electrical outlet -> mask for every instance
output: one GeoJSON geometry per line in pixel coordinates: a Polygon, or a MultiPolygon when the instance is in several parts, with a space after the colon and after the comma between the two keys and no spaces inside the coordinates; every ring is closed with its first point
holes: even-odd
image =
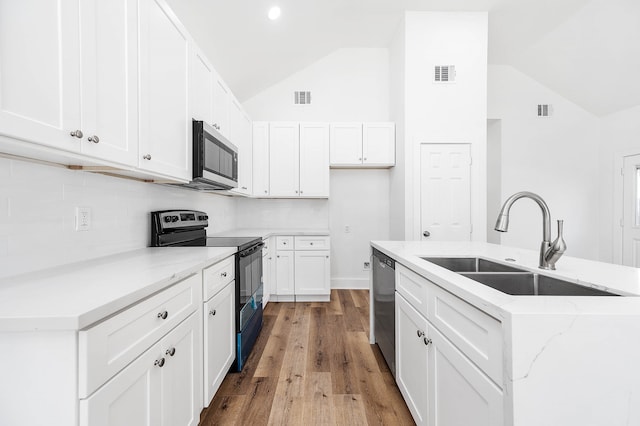
{"type": "Polygon", "coordinates": [[[75,222],[75,231],[86,231],[90,229],[90,223],[91,209],[87,207],[76,207],[75,222]]]}
{"type": "Polygon", "coordinates": [[[363,270],[365,271],[369,271],[371,268],[370,262],[369,261],[365,261],[363,264],[363,270]]]}
{"type": "Polygon", "coordinates": [[[345,233],[350,233],[351,231],[351,229],[349,225],[345,225],[344,230],[345,233]]]}

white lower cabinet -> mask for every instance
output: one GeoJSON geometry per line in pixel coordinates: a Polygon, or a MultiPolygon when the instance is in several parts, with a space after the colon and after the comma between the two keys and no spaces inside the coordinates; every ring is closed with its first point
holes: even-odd
{"type": "Polygon", "coordinates": [[[201,404],[200,392],[201,346],[200,314],[195,312],[88,398],[80,401],[80,424],[84,426],[149,425],[184,426],[198,424],[201,404]]]}
{"type": "Polygon", "coordinates": [[[277,301],[328,301],[330,296],[330,243],[329,236],[321,235],[317,236],[276,236],[275,287],[272,287],[272,294],[277,301]]]}
{"type": "Polygon", "coordinates": [[[502,426],[504,421],[502,390],[480,369],[446,337],[441,333],[400,294],[396,292],[396,361],[397,365],[396,380],[402,394],[412,414],[416,424],[434,426],[470,425],[502,426]]]}
{"type": "Polygon", "coordinates": [[[218,389],[235,358],[235,281],[231,281],[226,287],[204,304],[204,405],[208,406],[218,389]]]}

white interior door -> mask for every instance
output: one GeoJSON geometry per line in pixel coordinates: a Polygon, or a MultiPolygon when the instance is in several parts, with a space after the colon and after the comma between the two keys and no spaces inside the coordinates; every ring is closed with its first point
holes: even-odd
{"type": "Polygon", "coordinates": [[[421,214],[421,239],[425,240],[454,241],[469,241],[471,234],[471,196],[470,173],[471,160],[469,144],[421,144],[420,198],[421,214]]]}
{"type": "Polygon", "coordinates": [[[640,267],[640,187],[639,183],[640,179],[640,154],[624,157],[623,182],[623,264],[629,266],[640,267]]]}

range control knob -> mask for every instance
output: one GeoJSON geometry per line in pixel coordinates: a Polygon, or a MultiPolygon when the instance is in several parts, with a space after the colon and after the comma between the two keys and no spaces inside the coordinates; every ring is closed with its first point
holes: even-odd
{"type": "Polygon", "coordinates": [[[173,221],[171,222],[177,222],[179,219],[179,217],[174,215],[171,220],[173,221]]]}
{"type": "Polygon", "coordinates": [[[169,216],[165,216],[164,218],[164,222],[171,222],[171,217],[169,216]]]}
{"type": "Polygon", "coordinates": [[[208,220],[208,216],[204,215],[200,216],[197,218],[201,221],[208,220]]]}

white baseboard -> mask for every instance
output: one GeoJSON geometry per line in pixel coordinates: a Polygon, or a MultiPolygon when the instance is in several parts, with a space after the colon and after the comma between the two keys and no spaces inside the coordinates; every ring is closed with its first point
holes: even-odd
{"type": "Polygon", "coordinates": [[[368,278],[332,278],[331,281],[331,289],[369,289],[369,282],[370,282],[368,278]]]}

